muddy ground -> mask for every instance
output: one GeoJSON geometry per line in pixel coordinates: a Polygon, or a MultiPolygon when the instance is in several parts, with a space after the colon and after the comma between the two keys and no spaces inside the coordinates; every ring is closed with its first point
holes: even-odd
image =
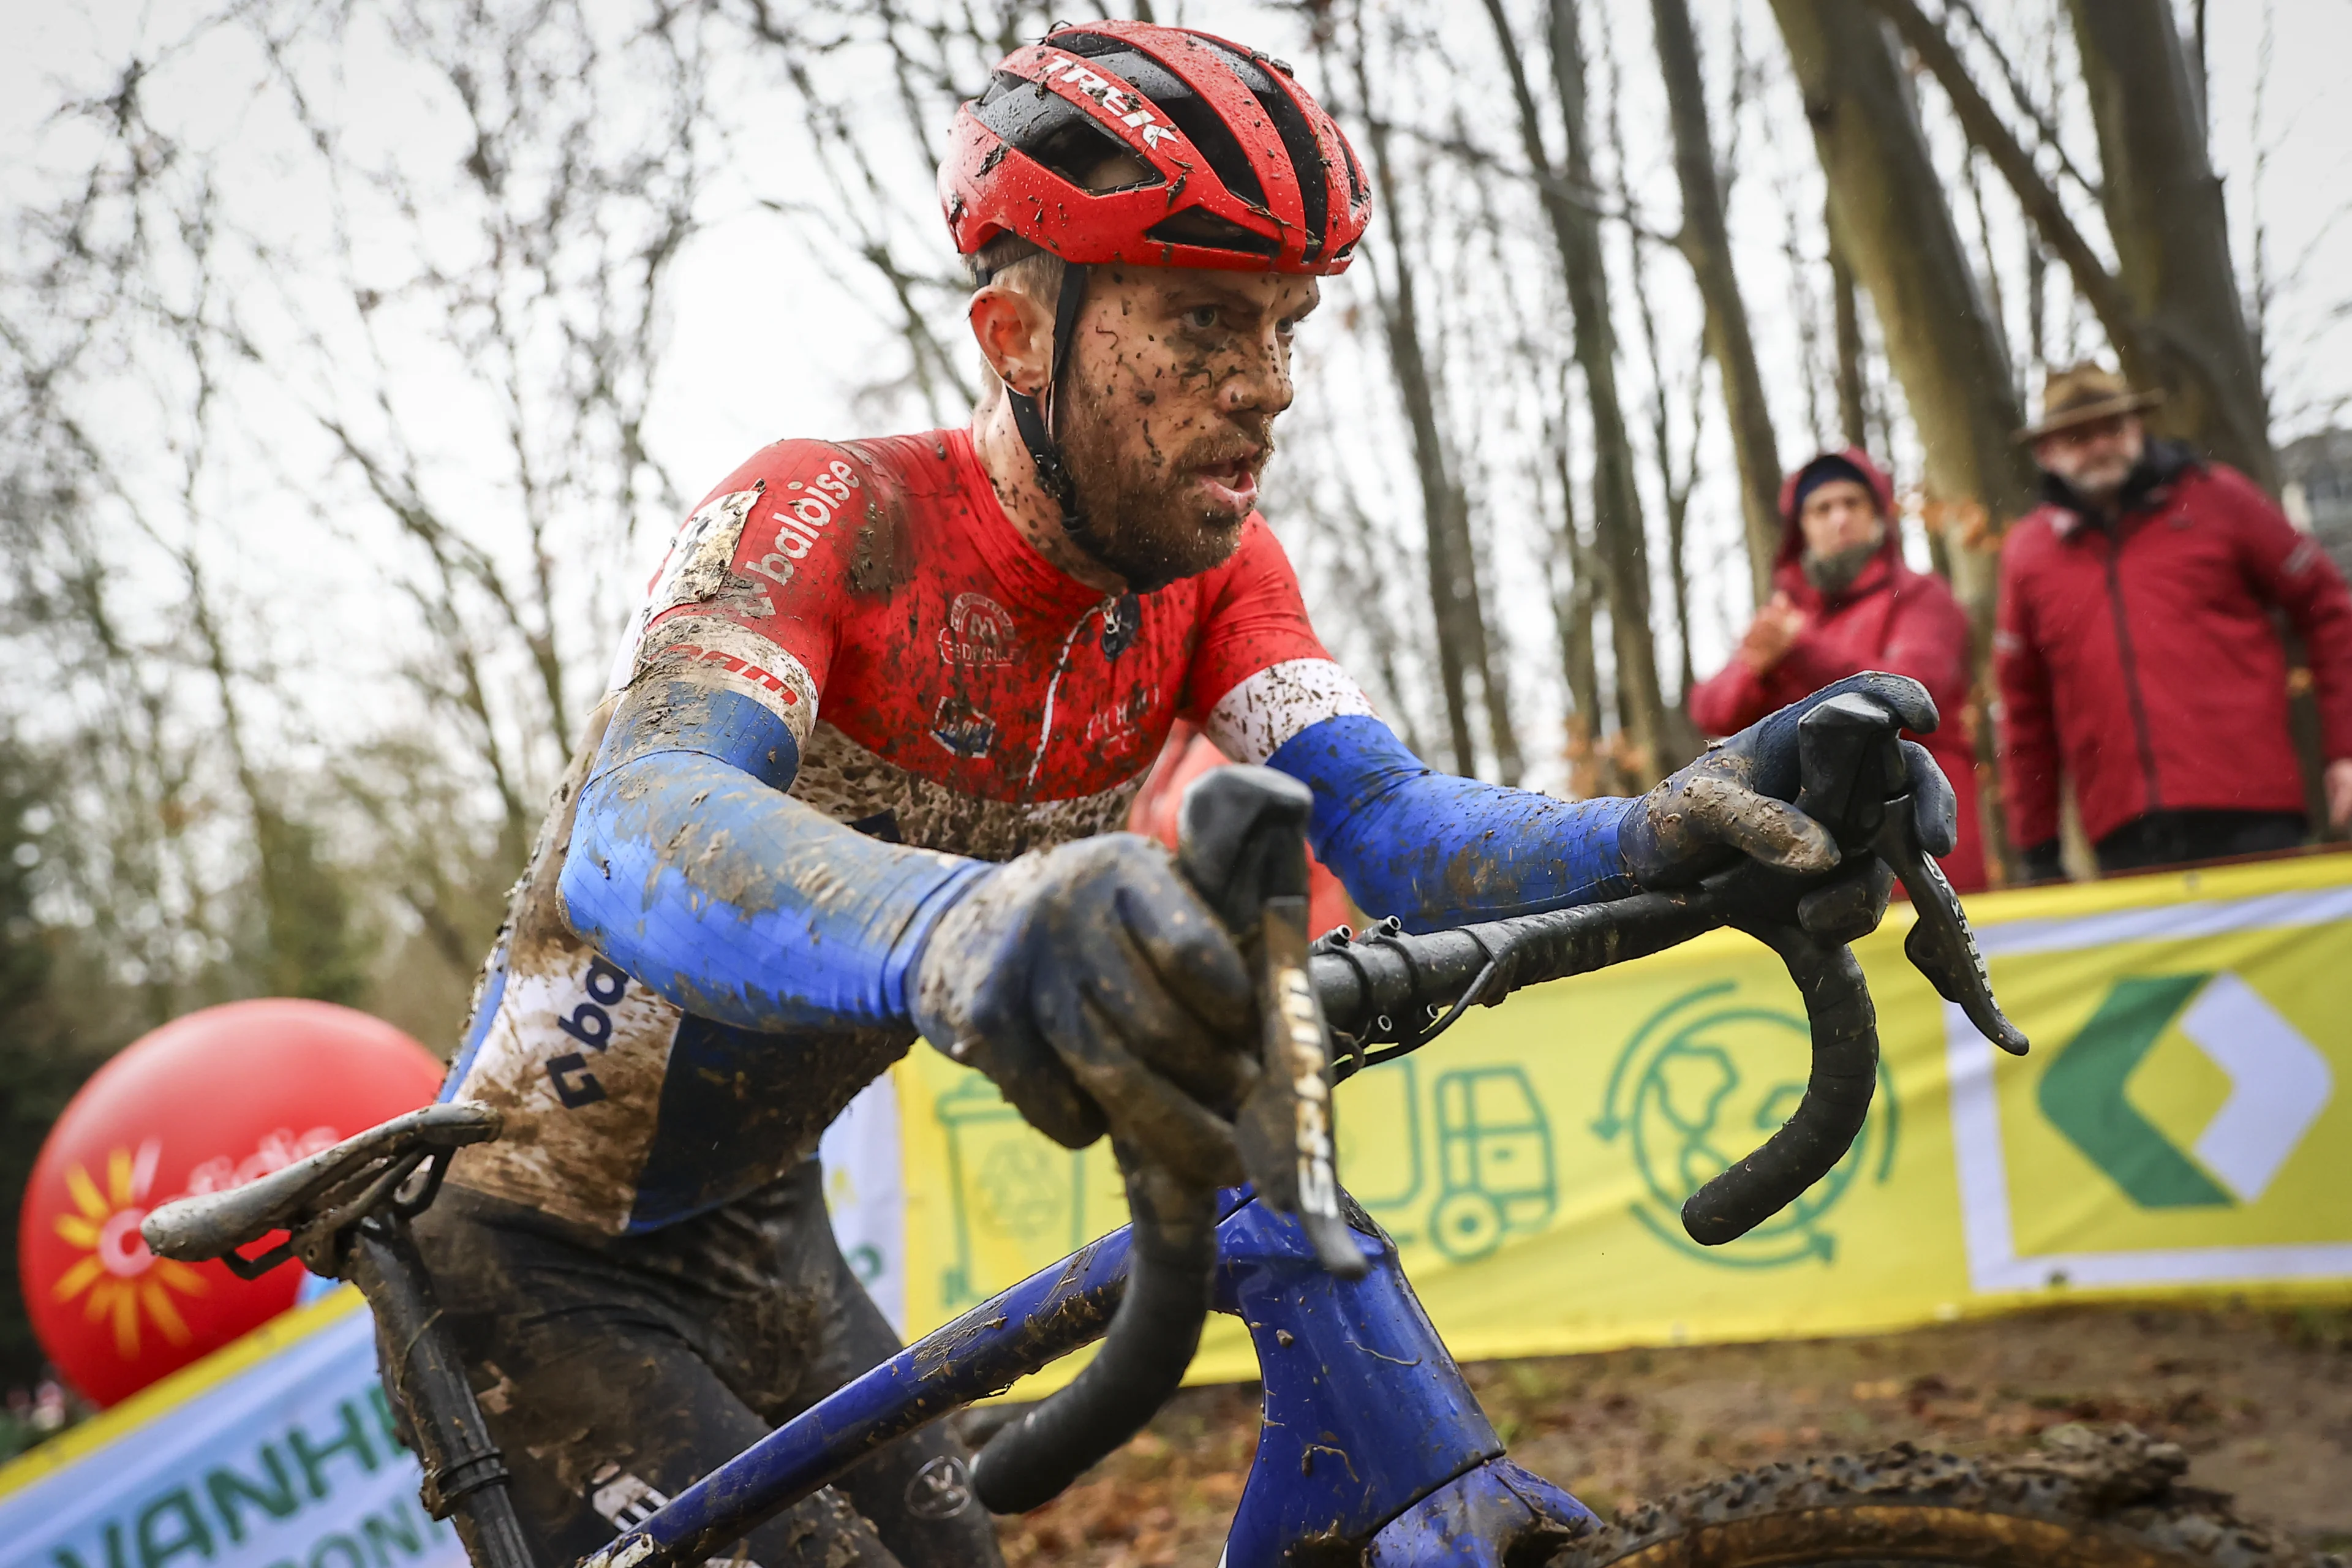
{"type": "MultiPolygon", "coordinates": [[[[2236,1494],[2242,1512],[2287,1526],[2319,1546],[2352,1547],[2352,1310],[2306,1309],[2294,1311],[2071,1309],[1852,1340],[1636,1351],[1474,1365],[1468,1374],[1517,1461],[1572,1490],[1604,1516],[1741,1466],[1811,1453],[1883,1447],[1898,1439],[1968,1454],[2031,1448],[2046,1427],[2068,1421],[2126,1421],[2179,1443],[2192,1455],[2191,1482],[2236,1494]]],[[[1187,1391],[1138,1438],[1051,1506],[1001,1527],[1010,1563],[1108,1568],[1213,1568],[1255,1441],[1255,1389],[1227,1387],[1187,1391]]]]}

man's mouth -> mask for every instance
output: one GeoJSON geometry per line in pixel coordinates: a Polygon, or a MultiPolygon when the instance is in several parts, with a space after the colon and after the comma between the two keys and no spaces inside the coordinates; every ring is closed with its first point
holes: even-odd
{"type": "Polygon", "coordinates": [[[1257,496],[1257,454],[1250,453],[1218,462],[1195,466],[1194,472],[1208,492],[1208,499],[1222,510],[1231,510],[1237,515],[1244,515],[1255,506],[1257,496]]]}

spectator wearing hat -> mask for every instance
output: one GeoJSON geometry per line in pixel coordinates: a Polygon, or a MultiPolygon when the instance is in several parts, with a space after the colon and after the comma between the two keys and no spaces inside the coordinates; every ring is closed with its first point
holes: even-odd
{"type": "Polygon", "coordinates": [[[1936,733],[1920,737],[1951,782],[1958,799],[1958,844],[1940,863],[1955,889],[1970,892],[1985,885],[1974,756],[1960,715],[1969,689],[1969,629],[1965,614],[1942,578],[1910,569],[1901,558],[1890,480],[1863,451],[1852,449],[1820,454],[1787,477],[1780,498],[1784,531],[1774,572],[1775,596],[1758,612],[1726,668],[1690,690],[1687,708],[1695,723],[1708,735],[1727,735],[1841,678],[1870,669],[1910,676],[1925,685],[1945,718],[1936,733]]]}
{"type": "Polygon", "coordinates": [[[2272,612],[2282,612],[2304,637],[2324,727],[2325,793],[2329,819],[2340,827],[2352,815],[2352,595],[2315,538],[2300,531],[2242,473],[2146,434],[2140,416],[2161,395],[2135,391],[2118,376],[2087,362],[2050,374],[2041,420],[2020,433],[2043,473],[2042,504],[2010,530],[2003,544],[1995,659],[2001,701],[2000,752],[2010,827],[2030,880],[2057,878],[2061,778],[2070,785],[2103,873],[2292,848],[2308,836],[2303,783],[2289,728],[2288,658],[2272,612]]]}

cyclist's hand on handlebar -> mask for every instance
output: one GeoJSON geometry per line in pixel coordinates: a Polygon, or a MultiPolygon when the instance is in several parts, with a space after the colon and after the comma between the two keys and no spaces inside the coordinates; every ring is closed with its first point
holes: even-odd
{"type": "MultiPolygon", "coordinates": [[[[1646,889],[1687,886],[1747,857],[1774,869],[1807,877],[1830,872],[1841,863],[1841,853],[1831,830],[1794,805],[1802,781],[1798,744],[1800,721],[1824,701],[1853,692],[1883,712],[1888,728],[1924,733],[1936,729],[1939,716],[1924,686],[1907,678],[1874,671],[1841,679],[1721,742],[1635,802],[1620,834],[1629,870],[1646,889]]],[[[1923,747],[1906,741],[1901,748],[1916,838],[1928,855],[1948,854],[1957,840],[1957,804],[1951,785],[1923,747]]],[[[1858,868],[1875,879],[1883,876],[1876,868],[1858,868]]]]}
{"type": "Polygon", "coordinates": [[[1258,1077],[1254,981],[1233,941],[1155,842],[1116,833],[1019,857],[978,883],[944,916],[918,957],[910,990],[916,1024],[930,1042],[989,1077],[1027,1121],[1069,1148],[1087,1145],[1105,1131],[1192,1186],[1234,1184],[1244,1178],[1231,1117],[1258,1077]]]}

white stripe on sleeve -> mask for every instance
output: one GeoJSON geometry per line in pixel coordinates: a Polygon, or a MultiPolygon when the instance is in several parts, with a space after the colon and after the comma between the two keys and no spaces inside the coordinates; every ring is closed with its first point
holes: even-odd
{"type": "Polygon", "coordinates": [[[1231,760],[1247,763],[1262,763],[1289,740],[1323,720],[1344,715],[1378,716],[1360,687],[1337,663],[1328,659],[1297,659],[1276,664],[1244,679],[1227,692],[1208,715],[1204,728],[1211,741],[1231,760]]]}

